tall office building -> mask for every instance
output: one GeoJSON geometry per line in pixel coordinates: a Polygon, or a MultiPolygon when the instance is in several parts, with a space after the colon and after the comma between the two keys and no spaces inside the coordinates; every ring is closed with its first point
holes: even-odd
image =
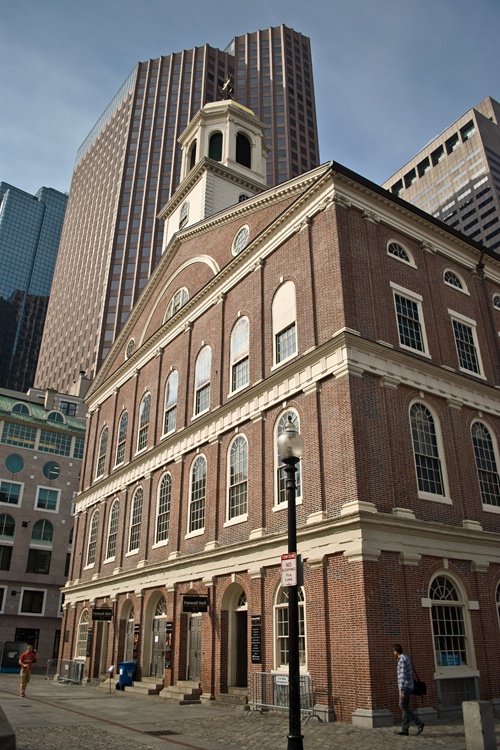
{"type": "Polygon", "coordinates": [[[267,167],[268,184],[280,183],[320,164],[309,38],[284,26],[235,37],[224,51],[206,45],[137,64],[79,149],[77,156],[36,379],[38,386],[69,390],[81,370],[93,379],[162,253],[163,230],[156,218],[180,181],[181,153],[177,138],[204,104],[221,98],[221,87],[230,76],[234,100],[252,109],[266,125],[266,139],[270,148],[267,167]]]}
{"type": "Polygon", "coordinates": [[[26,392],[33,385],[49,297],[68,196],[52,188],[42,187],[34,196],[4,182],[0,182],[0,315],[2,322],[0,329],[0,387],[26,392]]]}
{"type": "Polygon", "coordinates": [[[383,185],[394,194],[417,206],[491,249],[500,253],[500,104],[488,96],[476,107],[470,110],[426,146],[383,185]]]}

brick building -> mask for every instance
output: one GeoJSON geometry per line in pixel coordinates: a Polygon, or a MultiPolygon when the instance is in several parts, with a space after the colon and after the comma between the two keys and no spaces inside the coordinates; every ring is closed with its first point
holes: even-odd
{"type": "Polygon", "coordinates": [[[73,530],[74,499],[78,490],[84,446],[85,428],[85,411],[82,398],[76,395],[61,394],[49,389],[43,391],[32,389],[27,394],[0,388],[0,642],[20,642],[33,644],[40,655],[37,668],[44,671],[47,659],[57,658],[60,644],[62,616],[62,589],[68,576],[73,530]]]}
{"type": "Polygon", "coordinates": [[[500,516],[499,399],[500,263],[494,254],[425,213],[332,161],[278,187],[262,191],[265,138],[248,111],[230,101],[206,106],[183,140],[184,180],[161,214],[166,224],[163,256],[88,393],[89,423],[81,492],[78,498],[70,579],[65,589],[63,658],[85,659],[88,678],[96,678],[117,661],[137,660],[139,680],[151,678],[165,686],[162,696],[183,680],[205,701],[241,692],[251,697],[254,672],[287,672],[287,594],[280,584],[280,558],[287,544],[287,505],[275,442],[288,416],[297,424],[306,446],[297,473],[298,548],[305,562],[300,611],[301,670],[312,677],[315,704],[323,717],[372,726],[387,725],[398,712],[392,642],[402,641],[430,689],[423,705],[425,717],[457,709],[463,699],[499,697],[500,516]],[[211,181],[225,181],[230,208],[208,210],[211,181]],[[207,611],[189,612],[186,596],[206,597],[207,611]],[[113,609],[112,622],[92,621],[95,607],[113,609]],[[217,160],[208,156],[214,132],[223,134],[217,160]],[[251,625],[261,648],[251,651],[251,625]]]}

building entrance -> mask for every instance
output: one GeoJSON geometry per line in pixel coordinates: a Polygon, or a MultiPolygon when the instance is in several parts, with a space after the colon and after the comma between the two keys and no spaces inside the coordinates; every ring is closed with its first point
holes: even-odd
{"type": "Polygon", "coordinates": [[[201,630],[202,618],[199,616],[191,615],[189,619],[189,650],[188,673],[188,680],[199,681],[200,677],[201,645],[201,630]]]}

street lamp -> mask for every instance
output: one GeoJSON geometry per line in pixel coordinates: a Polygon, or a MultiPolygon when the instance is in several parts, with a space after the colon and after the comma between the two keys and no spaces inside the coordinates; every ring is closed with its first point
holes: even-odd
{"type": "MultiPolygon", "coordinates": [[[[288,750],[303,750],[303,737],[301,733],[299,638],[298,586],[296,579],[295,585],[288,586],[288,619],[289,635],[288,640],[289,662],[289,721],[288,750]]],[[[283,430],[277,441],[278,453],[283,464],[286,475],[286,492],[288,512],[288,553],[297,554],[296,516],[296,484],[295,480],[296,468],[303,451],[303,440],[289,416],[283,430]]]]}

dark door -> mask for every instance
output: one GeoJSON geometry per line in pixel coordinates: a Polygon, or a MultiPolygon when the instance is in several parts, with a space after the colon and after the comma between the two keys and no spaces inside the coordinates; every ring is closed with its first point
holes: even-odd
{"type": "Polygon", "coordinates": [[[163,680],[164,675],[166,640],[166,619],[163,618],[153,619],[153,633],[152,656],[152,661],[151,676],[159,677],[163,680]]]}
{"type": "Polygon", "coordinates": [[[188,679],[191,680],[200,680],[201,645],[201,630],[202,618],[190,616],[189,621],[189,656],[188,679]]]}
{"type": "Polygon", "coordinates": [[[248,663],[247,640],[247,611],[236,611],[236,671],[235,678],[237,687],[246,687],[248,677],[247,673],[248,663]]]}

